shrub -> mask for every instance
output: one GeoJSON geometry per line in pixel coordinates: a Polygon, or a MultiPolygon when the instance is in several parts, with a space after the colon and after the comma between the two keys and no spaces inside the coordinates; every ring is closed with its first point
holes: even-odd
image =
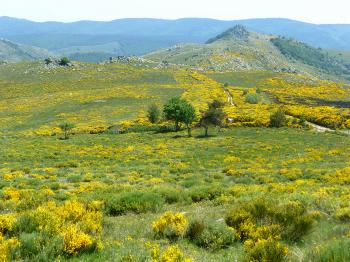
{"type": "Polygon", "coordinates": [[[53,61],[51,58],[46,58],[44,61],[46,65],[48,65],[54,62],[53,61]]]}
{"type": "Polygon", "coordinates": [[[164,199],[158,194],[145,192],[128,192],[126,193],[122,193],[118,195],[114,196],[107,200],[106,205],[106,213],[112,216],[116,216],[124,214],[128,212],[141,213],[149,211],[156,211],[160,209],[164,203],[164,199]]]}
{"type": "Polygon", "coordinates": [[[39,222],[29,213],[25,213],[20,216],[17,219],[15,223],[13,228],[14,232],[19,233],[23,232],[24,233],[31,233],[35,231],[39,226],[39,222]]]}
{"type": "Polygon", "coordinates": [[[161,113],[157,105],[155,104],[153,104],[149,106],[147,114],[148,118],[151,123],[157,123],[159,121],[161,113]]]}
{"type": "Polygon", "coordinates": [[[0,214],[0,234],[6,234],[8,232],[12,231],[15,223],[16,219],[15,215],[11,214],[0,214]]]}
{"type": "Polygon", "coordinates": [[[259,94],[255,93],[249,93],[245,95],[245,99],[247,103],[254,104],[258,104],[260,102],[261,98],[259,94]]]}
{"type": "Polygon", "coordinates": [[[155,192],[161,195],[164,199],[166,203],[171,204],[179,202],[186,200],[186,195],[184,195],[184,193],[177,189],[173,187],[159,187],[155,192]]]}
{"type": "Polygon", "coordinates": [[[65,122],[66,123],[61,123],[59,126],[59,128],[63,131],[64,135],[63,139],[65,140],[69,139],[69,136],[71,131],[74,127],[75,126],[71,123],[65,122]]]}
{"type": "Polygon", "coordinates": [[[302,203],[298,201],[288,201],[290,202],[274,207],[274,208],[270,207],[270,215],[273,220],[278,223],[282,226],[282,238],[290,241],[295,242],[300,241],[302,237],[308,233],[311,229],[314,222],[311,215],[307,213],[306,206],[302,203]]]}
{"type": "Polygon", "coordinates": [[[341,208],[337,210],[336,211],[334,217],[335,215],[335,218],[343,222],[349,222],[350,220],[350,208],[348,207],[344,208],[341,208]]]}
{"type": "Polygon", "coordinates": [[[69,66],[70,64],[70,60],[66,57],[64,57],[60,59],[58,63],[60,66],[69,66]]]}
{"type": "Polygon", "coordinates": [[[228,212],[228,213],[225,218],[225,221],[227,225],[235,229],[237,237],[242,241],[248,238],[250,234],[251,231],[254,230],[253,218],[251,214],[249,212],[242,208],[237,208],[228,212]]]}
{"type": "Polygon", "coordinates": [[[199,186],[192,189],[189,194],[193,202],[199,202],[205,200],[212,200],[219,196],[223,193],[223,190],[221,188],[214,186],[199,186]]]}
{"type": "Polygon", "coordinates": [[[277,262],[284,261],[288,253],[288,249],[286,246],[279,242],[273,239],[260,239],[255,242],[250,240],[245,242],[245,245],[247,253],[247,260],[250,261],[270,261],[277,262]]]}
{"type": "Polygon", "coordinates": [[[16,251],[16,256],[34,261],[48,261],[52,260],[56,257],[63,254],[63,250],[64,246],[63,238],[60,236],[52,236],[46,233],[40,233],[37,232],[33,233],[22,233],[19,238],[20,242],[20,245],[17,252],[16,251]]]}
{"type": "Polygon", "coordinates": [[[286,117],[284,111],[281,109],[278,110],[272,114],[271,113],[270,120],[270,126],[273,127],[279,128],[285,126],[286,122],[286,117]]]}
{"type": "Polygon", "coordinates": [[[92,210],[76,200],[69,200],[60,205],[52,201],[46,203],[33,210],[24,213],[19,216],[14,225],[13,230],[17,234],[21,235],[23,240],[27,244],[18,252],[24,254],[35,253],[39,257],[35,257],[35,261],[41,260],[46,261],[53,259],[46,259],[51,256],[56,256],[61,250],[68,255],[74,255],[81,251],[93,251],[102,248],[99,238],[102,228],[102,212],[92,210]],[[61,249],[59,248],[60,239],[64,242],[61,249]]]}
{"type": "Polygon", "coordinates": [[[154,221],[152,225],[152,229],[156,236],[163,237],[165,237],[172,240],[182,237],[185,233],[187,229],[188,223],[187,219],[184,214],[180,213],[178,213],[166,212],[165,214],[155,221],[154,221]]]}
{"type": "MultiPolygon", "coordinates": [[[[168,246],[164,251],[161,251],[159,245],[153,245],[149,248],[151,248],[151,261],[156,262],[192,262],[191,258],[185,256],[181,250],[177,245],[168,246]]],[[[133,259],[129,261],[134,261],[133,259]]]]}
{"type": "Polygon", "coordinates": [[[0,261],[9,261],[10,252],[16,248],[20,245],[19,241],[15,238],[5,239],[1,232],[0,234],[0,261]]]}
{"type": "Polygon", "coordinates": [[[208,222],[204,223],[203,221],[195,220],[190,223],[189,228],[186,235],[190,240],[198,246],[211,250],[216,250],[228,247],[233,244],[235,240],[234,231],[223,224],[217,223],[208,222]]]}
{"type": "Polygon", "coordinates": [[[186,233],[187,238],[192,241],[194,241],[200,237],[203,232],[205,228],[205,225],[203,221],[201,220],[193,220],[189,225],[188,230],[186,233]]]}
{"type": "Polygon", "coordinates": [[[87,250],[91,248],[93,244],[93,241],[91,237],[87,234],[79,231],[76,226],[72,225],[71,225],[66,228],[65,228],[61,234],[64,240],[64,252],[68,254],[69,255],[74,255],[78,253],[79,251],[83,250],[87,250]]]}
{"type": "Polygon", "coordinates": [[[242,240],[258,238],[257,233],[265,235],[265,240],[268,236],[277,239],[280,237],[285,240],[296,242],[298,241],[311,230],[314,221],[311,215],[307,213],[306,205],[298,201],[289,201],[283,204],[279,204],[272,200],[261,199],[257,199],[247,203],[243,203],[234,209],[228,212],[225,219],[227,225],[234,228],[237,233],[237,236],[242,240]],[[268,231],[264,234],[263,229],[268,231]]]}

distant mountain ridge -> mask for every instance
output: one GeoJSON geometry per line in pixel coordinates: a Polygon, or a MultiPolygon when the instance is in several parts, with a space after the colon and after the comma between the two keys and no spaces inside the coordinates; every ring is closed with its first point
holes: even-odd
{"type": "Polygon", "coordinates": [[[43,59],[53,55],[53,54],[48,51],[44,49],[18,44],[4,39],[0,39],[0,61],[15,62],[17,62],[23,60],[34,60],[43,59]]]}
{"type": "Polygon", "coordinates": [[[53,22],[34,22],[29,20],[6,17],[0,17],[0,36],[17,43],[41,47],[57,53],[66,55],[83,52],[111,53],[117,55],[141,55],[161,48],[170,46],[180,43],[203,43],[239,23],[254,32],[291,37],[317,47],[332,49],[350,50],[350,25],[318,25],[286,19],[257,19],[222,21],[213,19],[197,18],[187,18],[175,20],[149,19],[122,19],[105,22],[87,21],[81,21],[69,23],[53,22]]]}

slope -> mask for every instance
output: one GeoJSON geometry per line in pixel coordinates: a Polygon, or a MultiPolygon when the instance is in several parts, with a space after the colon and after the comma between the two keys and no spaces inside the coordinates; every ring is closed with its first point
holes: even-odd
{"type": "Polygon", "coordinates": [[[0,40],[0,60],[4,61],[15,62],[22,60],[33,60],[42,59],[52,55],[53,54],[48,51],[40,48],[29,46],[17,44],[7,40],[1,39],[0,40]]]}

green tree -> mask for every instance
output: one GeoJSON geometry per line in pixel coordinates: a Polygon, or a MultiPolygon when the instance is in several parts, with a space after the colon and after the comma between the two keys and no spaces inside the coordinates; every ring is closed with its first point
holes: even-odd
{"type": "Polygon", "coordinates": [[[170,99],[164,106],[164,107],[163,111],[166,119],[175,122],[175,131],[179,131],[180,129],[180,123],[184,123],[187,127],[188,135],[191,136],[191,125],[194,121],[196,117],[194,107],[187,101],[178,97],[177,97],[170,99]]]}
{"type": "Polygon", "coordinates": [[[180,123],[182,119],[182,113],[183,113],[181,109],[183,102],[183,100],[179,97],[173,97],[175,98],[171,98],[164,106],[164,110],[163,108],[164,115],[167,120],[174,121],[175,125],[175,130],[176,132],[180,130],[180,123]]]}
{"type": "Polygon", "coordinates": [[[160,118],[161,113],[158,106],[155,104],[153,104],[149,106],[147,114],[149,121],[154,124],[158,122],[160,118]]]}
{"type": "Polygon", "coordinates": [[[70,123],[66,122],[64,123],[63,123],[59,125],[60,129],[64,132],[64,138],[62,139],[66,140],[70,138],[69,137],[70,132],[74,127],[74,125],[70,123]]]}
{"type": "Polygon", "coordinates": [[[222,126],[224,120],[226,116],[225,111],[224,113],[222,109],[223,105],[224,104],[219,101],[215,100],[213,102],[208,104],[208,108],[206,111],[202,112],[202,115],[200,120],[200,124],[205,130],[205,137],[208,137],[208,131],[210,126],[222,126]]]}

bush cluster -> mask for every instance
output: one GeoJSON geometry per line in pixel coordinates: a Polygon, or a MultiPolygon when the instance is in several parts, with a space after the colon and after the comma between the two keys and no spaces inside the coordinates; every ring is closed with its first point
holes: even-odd
{"type": "Polygon", "coordinates": [[[213,251],[229,247],[235,242],[235,234],[234,230],[223,223],[206,220],[193,219],[190,223],[183,213],[166,212],[159,218],[152,223],[152,230],[155,236],[158,237],[166,238],[173,241],[185,237],[192,243],[200,247],[213,251]]]}
{"type": "Polygon", "coordinates": [[[212,221],[194,220],[190,223],[186,236],[189,240],[198,246],[203,248],[208,249],[213,251],[229,247],[235,242],[235,234],[233,230],[224,224],[211,222],[212,221]]]}
{"type": "Polygon", "coordinates": [[[300,241],[311,229],[314,221],[312,215],[308,214],[305,204],[299,201],[288,201],[284,203],[279,203],[273,200],[261,198],[253,200],[249,203],[243,203],[227,213],[225,220],[227,225],[235,229],[236,235],[245,245],[249,261],[283,261],[288,253],[288,248],[280,241],[295,242],[300,241]]]}
{"type": "Polygon", "coordinates": [[[111,197],[106,201],[106,205],[105,210],[108,215],[115,216],[126,214],[127,212],[142,213],[149,211],[154,212],[158,210],[162,207],[164,203],[164,199],[159,194],[146,192],[126,192],[111,197]]]}

